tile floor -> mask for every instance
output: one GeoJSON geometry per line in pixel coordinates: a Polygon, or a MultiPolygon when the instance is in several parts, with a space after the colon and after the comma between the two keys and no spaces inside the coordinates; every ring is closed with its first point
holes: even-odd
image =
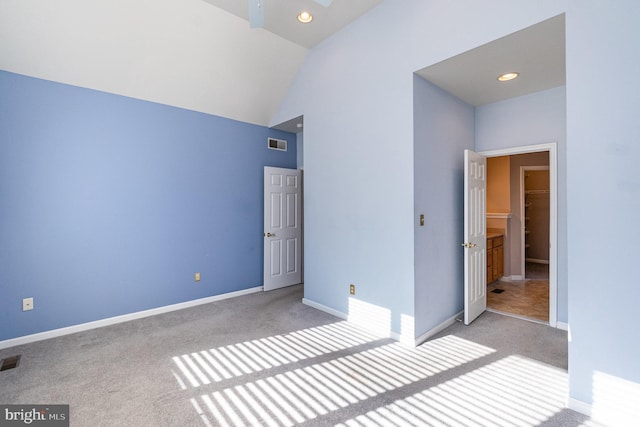
{"type": "Polygon", "coordinates": [[[537,320],[544,322],[548,322],[549,306],[549,296],[548,265],[540,264],[527,263],[526,269],[526,273],[527,280],[512,281],[500,280],[494,282],[488,285],[487,290],[487,307],[500,312],[508,313],[537,320]],[[501,289],[505,292],[499,293],[491,292],[495,289],[501,289]]]}

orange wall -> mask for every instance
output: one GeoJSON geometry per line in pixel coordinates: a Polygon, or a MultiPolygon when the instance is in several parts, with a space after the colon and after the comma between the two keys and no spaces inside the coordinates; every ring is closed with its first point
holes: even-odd
{"type": "Polygon", "coordinates": [[[509,156],[503,156],[499,157],[487,158],[487,181],[486,208],[488,213],[507,213],[511,211],[510,200],[510,160],[509,156]]]}

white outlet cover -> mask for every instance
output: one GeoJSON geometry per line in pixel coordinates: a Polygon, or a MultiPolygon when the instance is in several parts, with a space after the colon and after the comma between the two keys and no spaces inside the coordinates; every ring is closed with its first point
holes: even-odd
{"type": "Polygon", "coordinates": [[[34,306],[33,305],[33,297],[29,298],[24,298],[23,301],[23,308],[22,306],[23,311],[33,310],[34,306]]]}

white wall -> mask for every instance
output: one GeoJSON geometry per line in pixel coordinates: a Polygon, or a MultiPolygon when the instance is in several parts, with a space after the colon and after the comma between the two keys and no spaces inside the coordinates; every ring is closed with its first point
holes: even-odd
{"type": "MultiPolygon", "coordinates": [[[[476,151],[487,151],[553,142],[557,145],[558,185],[558,312],[558,321],[568,323],[567,297],[568,293],[567,262],[567,174],[566,165],[567,161],[566,146],[566,91],[564,86],[476,108],[476,151]]],[[[519,190],[515,187],[514,191],[518,194],[519,190]]],[[[515,233],[520,228],[514,228],[515,233]]],[[[517,274],[516,270],[511,274],[517,274]]]]}
{"type": "Polygon", "coordinates": [[[474,108],[416,75],[414,79],[414,170],[415,286],[415,329],[417,337],[448,320],[454,314],[463,310],[464,252],[460,244],[463,240],[464,201],[463,184],[464,169],[463,150],[474,148],[475,112],[474,108]],[[419,214],[425,214],[425,226],[419,226],[419,214]]]}
{"type": "MultiPolygon", "coordinates": [[[[305,266],[305,298],[347,315],[356,300],[372,309],[379,306],[379,317],[389,316],[391,332],[414,337],[415,270],[414,243],[414,175],[413,72],[563,12],[564,3],[551,0],[517,4],[504,0],[483,1],[387,0],[360,19],[310,51],[292,87],[271,122],[280,123],[304,113],[305,119],[305,266]],[[356,283],[356,299],[349,299],[348,283],[356,283]]],[[[457,242],[459,236],[453,233],[456,221],[452,218],[452,224],[441,238],[457,242]]],[[[434,325],[425,323],[419,326],[425,330],[434,325]]]]}
{"type": "Polygon", "coordinates": [[[640,238],[640,177],[636,165],[640,152],[640,86],[637,81],[640,73],[640,3],[634,0],[618,0],[614,2],[587,0],[569,4],[567,19],[567,159],[569,313],[571,339],[569,345],[570,394],[572,399],[593,405],[593,411],[611,425],[630,425],[615,420],[616,414],[629,415],[635,423],[640,415],[640,341],[638,331],[640,288],[638,277],[638,242],[640,238]]]}

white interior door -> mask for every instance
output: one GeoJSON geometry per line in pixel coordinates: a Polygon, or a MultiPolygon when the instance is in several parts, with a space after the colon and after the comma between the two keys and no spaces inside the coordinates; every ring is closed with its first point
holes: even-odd
{"type": "Polygon", "coordinates": [[[465,166],[464,191],[464,296],[464,323],[468,325],[486,310],[486,226],[485,222],[486,214],[486,157],[469,150],[464,150],[464,157],[465,166]]]}
{"type": "Polygon", "coordinates": [[[299,170],[270,167],[265,167],[264,172],[264,273],[263,286],[265,291],[302,283],[302,262],[301,255],[302,251],[301,198],[301,174],[299,170]]]}

